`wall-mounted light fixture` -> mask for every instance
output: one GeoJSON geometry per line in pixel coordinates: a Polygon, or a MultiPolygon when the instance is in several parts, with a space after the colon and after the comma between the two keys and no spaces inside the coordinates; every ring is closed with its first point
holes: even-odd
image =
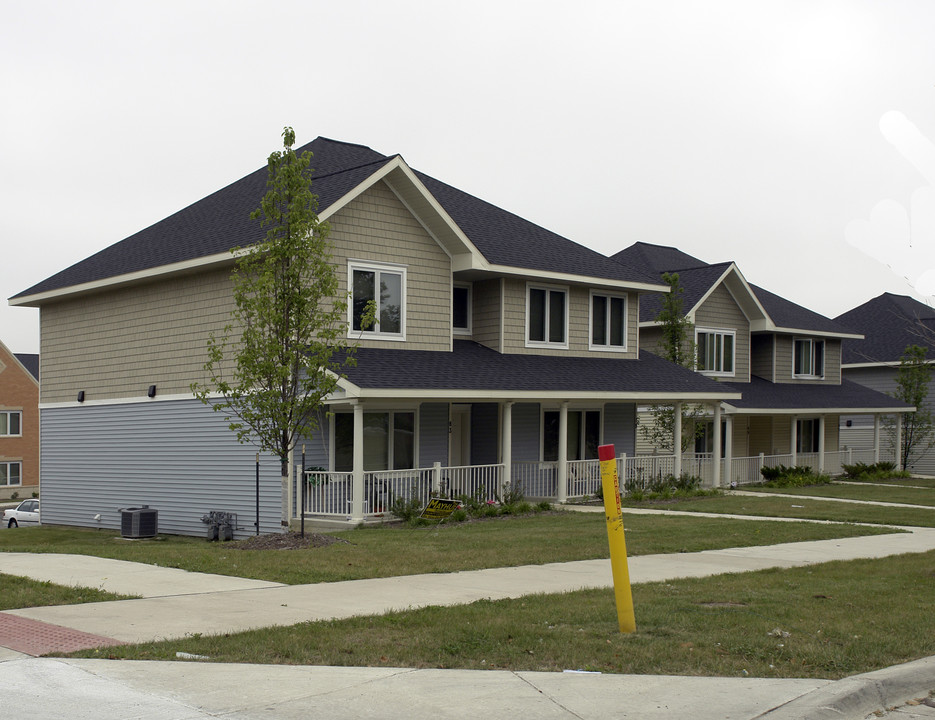
{"type": "Polygon", "coordinates": [[[156,386],[157,385],[154,384],[150,385],[147,392],[147,396],[150,398],[154,398],[156,395],[156,386]]]}
{"type": "Polygon", "coordinates": [[[85,391],[83,390],[79,390],[78,393],[77,398],[77,402],[79,403],[83,403],[85,399],[85,391]]]}

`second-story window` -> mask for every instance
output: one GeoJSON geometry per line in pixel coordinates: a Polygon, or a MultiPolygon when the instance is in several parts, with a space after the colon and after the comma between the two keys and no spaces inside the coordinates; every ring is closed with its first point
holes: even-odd
{"type": "Polygon", "coordinates": [[[21,411],[0,411],[0,436],[19,436],[22,434],[21,427],[21,411]]]}
{"type": "Polygon", "coordinates": [[[549,345],[567,347],[567,289],[549,286],[538,286],[528,285],[527,290],[527,345],[533,346],[540,345],[549,345]]]}
{"type": "Polygon", "coordinates": [[[824,374],[824,340],[800,339],[794,339],[793,376],[800,378],[822,378],[824,374]]]}
{"type": "Polygon", "coordinates": [[[349,263],[349,277],[352,296],[350,305],[349,332],[355,334],[363,332],[367,336],[378,336],[393,339],[405,339],[405,298],[406,276],[405,267],[349,263]],[[375,322],[364,329],[362,320],[369,302],[374,302],[376,306],[375,322]]]}
{"type": "Polygon", "coordinates": [[[605,349],[622,350],[626,349],[626,300],[625,296],[591,293],[591,349],[605,349]]]}
{"type": "Polygon", "coordinates": [[[471,334],[471,286],[468,284],[459,284],[453,285],[452,291],[452,323],[454,334],[471,334]]]}
{"type": "Polygon", "coordinates": [[[697,360],[697,370],[705,374],[730,376],[734,374],[734,359],[735,335],[734,331],[698,328],[696,332],[697,360]]]}

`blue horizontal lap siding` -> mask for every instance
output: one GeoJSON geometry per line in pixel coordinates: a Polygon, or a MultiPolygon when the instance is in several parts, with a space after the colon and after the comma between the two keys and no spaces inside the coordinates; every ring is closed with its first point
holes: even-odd
{"type": "MultiPolygon", "coordinates": [[[[159,533],[203,535],[207,527],[199,519],[210,510],[238,513],[239,537],[255,533],[256,505],[255,446],[240,444],[222,416],[194,400],[173,401],[42,409],[40,416],[42,523],[120,529],[120,508],[149,506],[158,510],[159,533]],[[101,514],[101,523],[94,520],[95,514],[101,514]]],[[[261,454],[260,532],[281,532],[280,466],[277,458],[261,454]]]]}
{"type": "Polygon", "coordinates": [[[603,439],[604,444],[613,444],[615,453],[618,457],[624,453],[631,455],[635,455],[636,425],[636,405],[630,404],[607,403],[604,407],[604,416],[603,439]]]}

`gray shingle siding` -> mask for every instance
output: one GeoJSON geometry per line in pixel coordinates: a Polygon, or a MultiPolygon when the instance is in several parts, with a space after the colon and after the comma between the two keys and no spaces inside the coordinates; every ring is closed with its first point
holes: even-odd
{"type": "MultiPolygon", "coordinates": [[[[238,443],[220,413],[215,413],[195,399],[190,400],[43,409],[41,415],[42,523],[120,529],[120,508],[148,505],[158,510],[159,533],[201,535],[206,528],[199,518],[210,510],[238,513],[238,538],[255,533],[255,447],[238,443]],[[101,514],[101,522],[94,521],[95,514],[101,514]]],[[[263,533],[280,531],[281,507],[280,466],[276,458],[261,454],[260,529],[263,533]]]]}

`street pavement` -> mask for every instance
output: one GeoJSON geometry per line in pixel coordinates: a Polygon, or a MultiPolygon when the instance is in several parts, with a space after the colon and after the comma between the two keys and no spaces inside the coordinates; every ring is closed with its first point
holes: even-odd
{"type": "MultiPolygon", "coordinates": [[[[35,656],[54,650],[181,638],[195,633],[210,634],[421,607],[613,586],[609,560],[599,560],[294,586],[83,556],[0,552],[0,573],[142,596],[134,600],[12,610],[0,613],[0,665],[2,672],[1,717],[136,718],[155,720],[166,718],[467,718],[666,718],[771,720],[835,718],[861,720],[874,711],[901,705],[894,718],[935,718],[935,710],[922,702],[935,685],[935,657],[843,680],[732,678],[608,675],[567,671],[563,673],[288,666],[228,665],[205,662],[146,662],[43,658],[35,656]]],[[[637,583],[862,558],[876,558],[935,549],[935,528],[905,528],[905,533],[667,555],[640,556],[629,559],[631,581],[637,583]]]]}

